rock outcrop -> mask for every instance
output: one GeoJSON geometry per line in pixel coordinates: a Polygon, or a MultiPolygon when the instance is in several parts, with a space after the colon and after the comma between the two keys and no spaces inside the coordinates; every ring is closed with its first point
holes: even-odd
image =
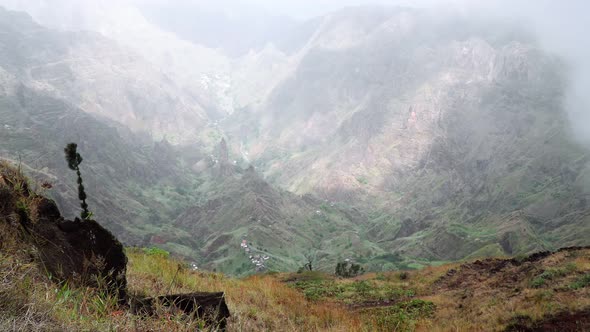
{"type": "Polygon", "coordinates": [[[37,194],[29,187],[28,181],[19,170],[0,162],[0,250],[10,254],[11,249],[27,249],[32,253],[41,270],[46,272],[51,279],[59,283],[67,283],[71,286],[89,287],[102,289],[117,297],[121,305],[131,304],[132,311],[137,314],[154,314],[154,308],[157,304],[175,308],[194,318],[204,319],[208,324],[224,329],[226,324],[226,320],[230,315],[223,292],[165,295],[154,298],[137,299],[128,296],[126,273],[127,258],[122,244],[112,233],[93,220],[67,220],[62,217],[55,202],[37,194]]]}
{"type": "Polygon", "coordinates": [[[3,237],[19,235],[21,246],[35,247],[37,255],[37,261],[42,269],[48,273],[50,277],[58,282],[67,282],[71,285],[78,286],[104,287],[119,299],[120,303],[126,302],[126,266],[127,260],[123,246],[112,233],[93,220],[67,220],[62,217],[55,203],[51,200],[38,195],[29,189],[26,179],[20,175],[18,171],[5,165],[0,168],[0,190],[7,199],[3,201],[0,217],[0,222],[8,222],[13,235],[5,234],[0,235],[3,237]]]}

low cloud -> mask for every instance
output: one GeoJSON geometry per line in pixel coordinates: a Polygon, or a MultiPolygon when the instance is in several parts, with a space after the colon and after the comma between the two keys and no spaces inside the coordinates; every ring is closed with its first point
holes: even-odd
{"type": "Polygon", "coordinates": [[[536,35],[541,45],[547,52],[558,55],[566,61],[570,68],[569,84],[564,104],[568,110],[575,135],[580,141],[590,145],[590,45],[587,34],[590,29],[590,21],[587,16],[590,11],[590,1],[582,0],[557,1],[551,0],[522,0],[518,1],[498,0],[280,0],[220,0],[216,1],[204,0],[106,0],[99,2],[95,0],[0,0],[0,5],[31,12],[33,7],[38,10],[36,17],[45,15],[46,9],[60,5],[64,8],[75,6],[91,6],[97,8],[101,6],[120,5],[124,3],[137,5],[154,4],[169,6],[176,6],[190,4],[212,8],[226,9],[236,13],[262,11],[268,14],[291,16],[302,20],[328,13],[347,6],[370,5],[378,4],[383,5],[416,7],[436,10],[435,13],[456,13],[473,17],[507,19],[517,20],[528,26],[536,35]]]}

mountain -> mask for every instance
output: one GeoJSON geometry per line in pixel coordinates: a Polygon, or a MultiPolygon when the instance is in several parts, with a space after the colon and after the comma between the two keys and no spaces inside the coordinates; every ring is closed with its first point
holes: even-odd
{"type": "MultiPolygon", "coordinates": [[[[0,3],[11,9],[27,11],[37,22],[53,29],[68,31],[93,31],[131,50],[167,77],[186,94],[201,104],[210,117],[215,118],[233,110],[233,104],[225,92],[232,79],[229,75],[231,60],[218,50],[189,42],[153,24],[144,16],[139,8],[125,1],[118,2],[83,2],[68,0],[44,1],[13,1],[5,0],[0,3]]],[[[187,143],[189,140],[182,140],[174,143],[187,143]]],[[[168,134],[176,132],[172,129],[168,134]]]]}
{"type": "MultiPolygon", "coordinates": [[[[143,246],[156,245],[210,269],[242,275],[262,270],[295,270],[311,259],[318,270],[331,271],[337,261],[349,258],[372,270],[419,267],[437,262],[492,255],[515,255],[559,247],[589,244],[590,151],[572,140],[564,99],[569,78],[566,61],[544,51],[531,33],[519,24],[434,13],[427,10],[384,7],[349,8],[305,22],[285,21],[272,37],[255,28],[244,32],[244,43],[232,48],[237,28],[204,37],[201,24],[186,26],[187,17],[171,26],[161,20],[169,13],[147,13],[129,3],[84,5],[78,2],[62,0],[54,2],[20,2],[11,6],[29,11],[38,23],[25,14],[0,10],[0,101],[6,106],[0,109],[0,156],[18,162],[36,178],[52,180],[54,197],[65,214],[77,214],[75,182],[64,162],[62,148],[71,141],[78,142],[85,160],[83,174],[89,193],[91,207],[125,243],[143,246]]],[[[255,12],[234,19],[222,10],[207,11],[240,28],[255,12]]]]}
{"type": "Polygon", "coordinates": [[[94,31],[132,50],[168,76],[172,81],[198,100],[205,109],[213,122],[261,98],[269,88],[270,83],[280,79],[284,71],[291,67],[291,56],[306,44],[319,22],[315,20],[301,23],[283,17],[277,18],[251,6],[242,6],[239,11],[234,10],[235,4],[199,2],[172,7],[156,3],[145,3],[137,5],[124,1],[118,2],[82,2],[70,0],[40,1],[24,1],[0,0],[0,4],[10,9],[27,12],[39,23],[53,29],[69,31],[94,31]]]}
{"type": "Polygon", "coordinates": [[[195,137],[196,129],[204,125],[200,120],[206,117],[199,106],[187,97],[166,77],[138,56],[97,34],[88,32],[60,32],[42,27],[35,23],[25,14],[0,9],[0,24],[4,32],[0,37],[0,102],[3,106],[0,110],[0,156],[15,163],[22,163],[24,168],[38,179],[52,183],[51,195],[68,216],[78,214],[76,184],[64,160],[63,149],[68,142],[77,142],[85,161],[82,170],[91,208],[107,226],[129,243],[141,243],[143,230],[176,216],[187,202],[193,202],[195,198],[177,195],[173,204],[163,200],[157,194],[147,195],[148,189],[164,193],[181,187],[194,185],[194,176],[185,172],[178,154],[166,140],[154,142],[159,133],[171,140],[180,137],[195,137]],[[166,135],[168,131],[178,133],[177,137],[166,135]],[[176,114],[168,114],[171,108],[177,109],[176,114]]]}
{"type": "Polygon", "coordinates": [[[588,175],[588,150],[576,144],[570,137],[567,113],[562,104],[567,80],[565,66],[559,59],[542,51],[533,38],[517,25],[509,26],[460,18],[438,18],[427,12],[401,9],[355,8],[326,16],[290,75],[277,85],[263,102],[233,115],[221,125],[234,139],[234,150],[246,154],[273,183],[299,194],[316,193],[323,198],[364,207],[372,225],[366,234],[368,239],[389,251],[434,260],[455,260],[474,254],[510,254],[584,243],[588,233],[588,187],[581,185],[588,175]]]}
{"type": "Polygon", "coordinates": [[[116,121],[137,132],[148,133],[158,140],[164,137],[173,142],[196,141],[197,131],[205,126],[207,122],[206,112],[197,99],[180,88],[168,77],[152,65],[133,52],[97,34],[89,32],[62,32],[52,31],[35,24],[28,15],[0,10],[0,23],[4,32],[2,40],[3,47],[0,56],[0,66],[5,70],[19,79],[22,83],[35,89],[67,101],[92,114],[116,121]],[[174,114],[170,114],[169,109],[175,109],[174,114]]]}
{"type": "Polygon", "coordinates": [[[140,241],[138,229],[163,222],[168,213],[174,213],[161,202],[141,192],[149,188],[166,188],[177,183],[184,183],[181,169],[173,158],[165,159],[166,154],[174,155],[174,151],[161,144],[155,144],[124,129],[98,121],[86,113],[62,101],[29,89],[21,83],[16,84],[11,93],[0,95],[2,125],[0,129],[0,155],[14,164],[22,165],[22,169],[39,181],[49,183],[53,188],[47,190],[68,217],[79,214],[75,174],[68,169],[64,157],[63,149],[68,142],[78,142],[84,160],[82,171],[91,209],[107,227],[131,243],[140,241]]]}
{"type": "MultiPolygon", "coordinates": [[[[224,140],[213,155],[205,154],[206,148],[197,144],[174,146],[166,140],[153,142],[154,134],[148,130],[139,130],[123,120],[117,121],[116,115],[98,113],[85,107],[86,102],[93,107],[100,106],[87,101],[79,101],[93,92],[113,88],[96,78],[97,90],[86,79],[108,76],[100,61],[109,61],[114,67],[116,59],[101,55],[102,48],[93,49],[96,58],[85,53],[77,54],[75,45],[116,44],[96,34],[85,32],[61,32],[41,27],[25,15],[4,10],[0,19],[10,32],[0,39],[0,45],[21,45],[16,51],[6,47],[0,52],[1,94],[0,156],[21,168],[38,181],[51,184],[47,194],[53,198],[66,216],[79,214],[75,177],[64,162],[63,149],[68,142],[77,142],[84,159],[82,171],[91,211],[128,245],[158,245],[204,265],[239,274],[256,271],[256,266],[239,245],[244,235],[261,250],[252,248],[252,254],[271,258],[264,268],[295,269],[304,264],[304,255],[310,252],[328,267],[339,256],[353,253],[354,247],[373,248],[371,243],[349,244],[363,226],[359,214],[334,207],[310,195],[304,198],[272,187],[252,168],[244,169],[232,162],[224,140]],[[99,62],[90,72],[83,62],[66,59],[66,55],[99,62]],[[46,69],[58,61],[63,66],[53,72],[46,69]],[[60,79],[48,75],[64,72],[71,74],[60,79]],[[203,212],[205,207],[213,207],[217,210],[203,212]],[[338,256],[334,254],[334,248],[341,248],[338,256]],[[39,74],[30,75],[31,67],[39,74]]],[[[137,101],[153,105],[155,94],[146,93],[149,97],[137,101]]],[[[113,78],[114,83],[134,76],[123,73],[113,78]]],[[[176,124],[192,125],[173,117],[163,113],[176,124]]],[[[119,89],[138,89],[144,86],[124,86],[119,89]]],[[[135,64],[146,63],[138,56],[135,64]]],[[[103,97],[110,97],[111,89],[103,97]]],[[[169,81],[163,74],[161,80],[169,81]]],[[[140,114],[151,115],[142,110],[140,114]]]]}

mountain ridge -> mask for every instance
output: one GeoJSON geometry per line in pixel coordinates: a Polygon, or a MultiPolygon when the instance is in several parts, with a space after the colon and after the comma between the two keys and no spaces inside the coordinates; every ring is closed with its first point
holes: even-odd
{"type": "MultiPolygon", "coordinates": [[[[242,275],[257,271],[241,242],[254,244],[257,255],[269,256],[268,268],[293,271],[304,264],[307,256],[316,256],[319,268],[327,272],[338,259],[351,258],[374,270],[415,267],[445,261],[492,255],[513,255],[584,244],[588,237],[590,152],[570,139],[568,117],[562,104],[568,75],[562,60],[541,50],[535,39],[516,25],[495,30],[498,24],[461,17],[432,18],[432,13],[401,8],[384,10],[371,8],[344,10],[315,20],[304,27],[306,42],[296,41],[292,54],[270,46],[233,59],[202,46],[183,41],[138,18],[138,30],[122,32],[116,42],[105,38],[117,28],[102,33],[62,32],[44,28],[23,15],[0,12],[3,23],[11,33],[0,36],[0,79],[5,117],[0,127],[2,157],[21,161],[64,182],[61,146],[76,140],[89,156],[91,204],[128,244],[157,245],[209,268],[242,275]],[[162,70],[165,44],[154,43],[155,52],[146,58],[148,42],[169,38],[176,51],[168,69],[162,70]],[[92,110],[103,97],[114,99],[112,112],[103,116],[92,110]],[[189,57],[202,52],[204,62],[187,67],[189,57]],[[6,50],[15,40],[21,46],[14,55],[6,50]],[[76,65],[53,66],[72,56],[76,65]],[[219,63],[205,70],[202,63],[219,63]],[[30,135],[31,124],[40,134],[30,135]],[[127,38],[142,37],[130,45],[127,38]]],[[[64,206],[75,194],[72,184],[58,187],[64,206]]],[[[119,16],[138,15],[134,9],[119,16]]]]}

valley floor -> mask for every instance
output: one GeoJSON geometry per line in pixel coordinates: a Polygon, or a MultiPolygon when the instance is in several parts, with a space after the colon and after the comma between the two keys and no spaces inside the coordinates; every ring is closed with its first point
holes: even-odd
{"type": "MultiPolygon", "coordinates": [[[[127,275],[131,295],[150,295],[202,291],[224,291],[232,315],[228,325],[228,331],[525,331],[590,331],[590,248],[572,248],[553,253],[544,253],[512,259],[485,259],[462,264],[453,264],[414,271],[399,271],[364,275],[353,279],[342,279],[316,272],[258,275],[243,279],[232,279],[221,274],[194,271],[185,263],[169,257],[165,251],[156,250],[128,249],[129,262],[127,275]]],[[[0,330],[5,331],[192,331],[203,328],[201,321],[189,321],[173,312],[165,311],[154,317],[140,319],[117,306],[115,300],[95,290],[55,286],[25,255],[2,253],[0,259],[0,330]]]]}

